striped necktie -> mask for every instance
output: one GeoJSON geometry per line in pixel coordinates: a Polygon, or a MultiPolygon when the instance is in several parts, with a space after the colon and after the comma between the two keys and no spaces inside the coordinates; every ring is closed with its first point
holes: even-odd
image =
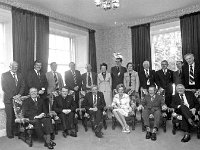
{"type": "Polygon", "coordinates": [[[93,106],[93,107],[97,107],[97,95],[94,95],[93,106]]]}
{"type": "Polygon", "coordinates": [[[77,85],[77,81],[75,71],[71,74],[73,75],[74,83],[76,85],[77,85]]]}
{"type": "Polygon", "coordinates": [[[16,75],[16,73],[13,73],[13,77],[15,81],[15,85],[17,86],[18,82],[16,75]]]}
{"type": "Polygon", "coordinates": [[[59,88],[58,79],[56,73],[57,72],[52,73],[54,74],[55,86],[55,90],[58,90],[59,88]]]}
{"type": "Polygon", "coordinates": [[[90,77],[90,73],[89,71],[87,75],[88,77],[88,86],[91,86],[92,84],[91,75],[90,77]]]}
{"type": "Polygon", "coordinates": [[[191,64],[190,66],[189,79],[190,84],[191,83],[194,83],[194,75],[193,66],[191,64]]]}
{"type": "Polygon", "coordinates": [[[131,87],[131,75],[133,74],[129,73],[129,87],[131,87]]]}

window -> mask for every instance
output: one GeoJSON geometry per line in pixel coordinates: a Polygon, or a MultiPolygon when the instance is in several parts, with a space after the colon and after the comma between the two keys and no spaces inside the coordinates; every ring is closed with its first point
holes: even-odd
{"type": "Polygon", "coordinates": [[[162,60],[167,60],[169,64],[168,68],[172,70],[176,70],[176,61],[178,60],[182,60],[182,47],[181,40],[180,23],[179,21],[175,21],[175,22],[168,23],[151,27],[151,40],[152,58],[152,68],[156,70],[162,69],[160,65],[162,60]]]}
{"type": "MultiPolygon", "coordinates": [[[[54,34],[50,34],[49,39],[49,61],[48,59],[49,64],[52,62],[56,62],[58,66],[57,69],[57,70],[64,78],[64,72],[69,69],[69,64],[70,62],[75,60],[74,56],[74,52],[72,48],[73,46],[73,40],[72,38],[59,35],[54,34]]],[[[49,67],[48,70],[51,70],[49,65],[49,67]]]]}

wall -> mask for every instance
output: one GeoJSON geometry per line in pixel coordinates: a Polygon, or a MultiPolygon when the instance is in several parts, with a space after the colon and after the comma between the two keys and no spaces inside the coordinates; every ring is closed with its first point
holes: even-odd
{"type": "Polygon", "coordinates": [[[110,73],[110,68],[115,65],[115,63],[113,59],[113,53],[115,52],[119,52],[122,54],[123,58],[123,66],[126,66],[127,63],[131,61],[132,61],[132,53],[131,34],[131,29],[130,29],[126,26],[122,26],[118,27],[115,27],[107,29],[96,30],[96,41],[97,59],[97,63],[98,73],[99,71],[99,67],[102,62],[104,62],[108,64],[108,70],[110,73]]]}

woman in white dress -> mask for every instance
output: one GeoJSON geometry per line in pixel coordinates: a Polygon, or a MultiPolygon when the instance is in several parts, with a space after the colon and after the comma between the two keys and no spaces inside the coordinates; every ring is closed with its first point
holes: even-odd
{"type": "Polygon", "coordinates": [[[130,131],[129,127],[126,122],[125,117],[128,117],[129,113],[133,110],[132,109],[130,105],[130,99],[129,95],[125,94],[124,92],[125,88],[123,84],[118,84],[120,85],[117,85],[116,89],[118,93],[114,96],[112,104],[113,109],[113,113],[117,120],[118,120],[122,127],[122,132],[129,133],[130,133],[130,131]]]}
{"type": "Polygon", "coordinates": [[[111,90],[112,84],[111,86],[112,80],[111,82],[111,77],[110,73],[107,72],[107,65],[106,63],[102,63],[100,66],[101,73],[98,74],[98,78],[97,79],[99,91],[103,92],[105,101],[106,102],[106,106],[110,106],[112,102],[112,97],[111,99],[112,94],[111,90]]]}

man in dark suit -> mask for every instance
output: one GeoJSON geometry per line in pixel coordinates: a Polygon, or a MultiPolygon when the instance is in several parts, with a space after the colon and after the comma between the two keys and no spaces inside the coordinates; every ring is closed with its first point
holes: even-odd
{"type": "Polygon", "coordinates": [[[200,65],[195,62],[194,59],[194,55],[190,53],[188,55],[187,53],[184,57],[187,63],[188,64],[184,64],[182,68],[182,82],[186,89],[200,89],[200,65]]]}
{"type": "Polygon", "coordinates": [[[128,71],[127,70],[125,67],[121,66],[122,64],[122,58],[116,58],[116,66],[112,67],[111,66],[111,70],[112,86],[112,91],[117,88],[115,87],[119,84],[123,84],[124,78],[124,73],[128,71]]]}
{"type": "Polygon", "coordinates": [[[176,65],[178,70],[174,72],[173,73],[173,80],[175,84],[176,85],[181,84],[182,80],[181,82],[182,70],[183,62],[181,61],[176,61],[176,65]]]}
{"type": "Polygon", "coordinates": [[[29,90],[30,88],[35,87],[37,89],[40,96],[45,102],[46,108],[49,109],[49,101],[47,97],[47,88],[48,84],[47,81],[46,76],[42,71],[41,73],[42,63],[36,60],[34,63],[34,69],[29,71],[27,78],[27,85],[29,90]]]}
{"type": "Polygon", "coordinates": [[[166,110],[167,108],[164,101],[164,97],[155,93],[156,91],[155,87],[154,85],[150,85],[148,89],[149,93],[147,96],[146,94],[143,100],[142,98],[141,105],[137,108],[139,109],[143,109],[142,113],[142,117],[144,121],[144,125],[146,126],[146,131],[147,131],[146,135],[146,139],[156,140],[156,133],[158,130],[159,125],[161,116],[161,110],[166,110]],[[151,134],[150,128],[150,124],[149,119],[150,114],[153,114],[154,118],[154,127],[151,134]]]}
{"type": "Polygon", "coordinates": [[[91,90],[91,89],[93,85],[97,85],[97,74],[96,73],[91,71],[92,69],[91,65],[89,64],[87,64],[86,67],[87,72],[83,74],[82,75],[82,90],[85,91],[91,90]]]}
{"type": "Polygon", "coordinates": [[[104,108],[106,105],[103,93],[98,91],[97,85],[93,85],[92,90],[92,92],[87,93],[83,102],[83,106],[86,110],[86,112],[90,115],[93,128],[95,132],[95,134],[98,138],[102,138],[102,131],[101,133],[102,125],[102,120],[103,112],[104,108]]]}
{"type": "MultiPolygon", "coordinates": [[[[165,60],[164,59],[161,63],[161,67],[163,68],[157,71],[156,72],[155,81],[158,87],[158,91],[160,92],[164,90],[165,90],[165,102],[168,108],[169,107],[170,109],[171,105],[173,89],[172,85],[173,83],[173,71],[169,69],[168,68],[168,62],[165,60]]],[[[170,121],[171,117],[171,113],[168,112],[167,115],[167,117],[170,121]]]]}
{"type": "Polygon", "coordinates": [[[143,67],[144,69],[139,72],[139,76],[140,84],[141,89],[146,89],[146,90],[148,89],[150,85],[155,85],[155,71],[150,69],[150,66],[149,61],[144,61],[143,63],[143,67]]]}
{"type": "Polygon", "coordinates": [[[44,146],[50,148],[48,149],[53,149],[56,144],[50,139],[50,134],[53,133],[52,123],[51,122],[51,118],[48,114],[48,111],[45,106],[44,101],[40,98],[38,98],[38,93],[36,88],[30,88],[29,93],[30,93],[30,97],[27,99],[23,101],[22,110],[25,118],[29,118],[30,122],[34,127],[39,138],[43,138],[44,140],[44,146]]]}
{"type": "Polygon", "coordinates": [[[82,84],[82,78],[80,72],[81,71],[75,70],[75,64],[74,62],[70,62],[69,64],[70,70],[65,72],[65,82],[66,86],[69,90],[73,90],[75,93],[75,101],[77,106],[79,106],[79,91],[81,90],[82,84]]]}
{"type": "Polygon", "coordinates": [[[1,84],[3,92],[4,101],[6,117],[6,129],[7,137],[10,138],[14,138],[14,131],[15,125],[14,120],[15,116],[13,108],[13,99],[16,99],[23,95],[25,88],[25,84],[23,78],[21,74],[17,72],[18,68],[18,63],[16,62],[12,62],[10,65],[10,71],[3,73],[1,77],[1,84]]]}
{"type": "Polygon", "coordinates": [[[189,131],[190,133],[190,127],[193,126],[197,126],[195,122],[194,123],[195,116],[194,116],[199,109],[200,105],[195,97],[193,92],[187,91],[189,92],[185,92],[185,88],[182,84],[178,84],[176,87],[177,92],[173,97],[172,103],[172,107],[174,108],[176,113],[180,115],[182,115],[181,128],[185,133],[183,138],[182,138],[181,142],[187,142],[190,140],[190,136],[189,131]]]}
{"type": "Polygon", "coordinates": [[[67,135],[69,135],[75,137],[77,137],[77,133],[75,131],[74,117],[75,117],[76,104],[73,97],[70,95],[68,95],[69,91],[66,87],[63,87],[60,95],[56,97],[54,103],[53,101],[53,106],[52,108],[58,115],[61,120],[63,129],[63,135],[66,139],[67,135]]]}

